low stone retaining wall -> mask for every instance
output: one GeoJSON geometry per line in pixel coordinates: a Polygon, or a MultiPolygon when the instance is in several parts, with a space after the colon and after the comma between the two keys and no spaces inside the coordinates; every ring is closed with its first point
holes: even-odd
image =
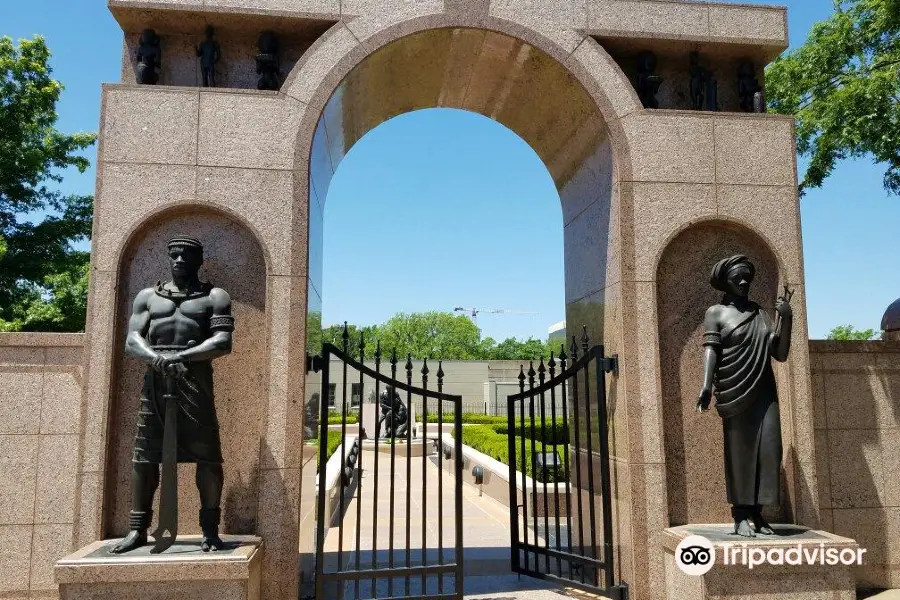
{"type": "MultiPolygon", "coordinates": [[[[326,498],[324,520],[326,533],[335,521],[336,513],[339,509],[341,487],[349,487],[358,480],[358,462],[359,454],[362,450],[358,436],[353,436],[347,436],[342,444],[338,446],[325,465],[325,478],[326,498]],[[342,462],[342,450],[345,446],[347,449],[344,453],[344,459],[342,462]]],[[[352,497],[352,492],[345,492],[345,508],[348,504],[352,497]]],[[[316,490],[318,495],[318,483],[316,490]]]]}

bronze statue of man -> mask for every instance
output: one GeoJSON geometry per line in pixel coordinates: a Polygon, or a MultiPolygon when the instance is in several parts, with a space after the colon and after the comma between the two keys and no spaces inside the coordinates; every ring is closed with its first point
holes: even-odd
{"type": "Polygon", "coordinates": [[[212,359],[231,353],[234,319],[231,315],[231,299],[225,291],[199,279],[198,272],[203,262],[203,245],[192,237],[178,236],[168,242],[168,256],[173,280],[141,290],[135,298],[126,341],[126,352],[148,364],[142,393],[133,453],[131,531],[111,552],[122,553],[147,544],[147,530],[151,522],[153,498],[160,481],[160,465],[163,471],[158,534],[154,551],[160,552],[173,543],[177,526],[177,486],[176,463],[196,463],[196,481],[201,503],[199,519],[203,535],[201,545],[203,551],[222,549],[223,543],[218,534],[223,477],[221,444],[214,402],[212,359]],[[159,536],[168,536],[168,543],[162,543],[159,536]]]}
{"type": "Polygon", "coordinates": [[[789,353],[792,325],[791,293],[786,287],[783,295],[777,299],[775,307],[777,318],[775,324],[760,306],[748,298],[749,288],[755,276],[755,267],[744,255],[738,255],[720,261],[713,267],[711,285],[724,294],[722,301],[707,310],[704,323],[704,380],[697,404],[697,411],[707,411],[715,387],[717,412],[723,419],[726,490],[735,524],[734,533],[746,537],[755,537],[756,533],[771,535],[775,532],[762,516],[762,505],[777,505],[780,501],[780,479],[782,455],[781,427],[776,385],[770,359],[785,362],[789,353]]]}
{"type": "Polygon", "coordinates": [[[380,408],[382,413],[376,426],[376,437],[381,437],[393,439],[400,438],[406,435],[409,425],[409,416],[407,408],[401,399],[395,388],[389,387],[381,392],[379,399],[380,408]]]}

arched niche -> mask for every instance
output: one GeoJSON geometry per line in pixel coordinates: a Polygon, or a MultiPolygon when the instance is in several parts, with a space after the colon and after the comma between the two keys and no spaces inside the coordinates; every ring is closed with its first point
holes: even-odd
{"type": "MultiPolygon", "coordinates": [[[[702,414],[696,413],[696,403],[703,377],[702,341],[704,315],[708,307],[720,301],[722,294],[710,286],[709,280],[712,266],[720,259],[737,254],[746,254],[756,267],[756,276],[749,295],[774,317],[774,302],[779,292],[780,271],[778,260],[766,242],[750,230],[731,222],[718,221],[696,224],[678,234],[663,251],[657,269],[657,306],[668,507],[669,523],[674,526],[690,523],[731,522],[730,505],[726,501],[722,423],[715,410],[702,414]]],[[[790,421],[783,402],[781,406],[783,431],[790,421]]],[[[782,384],[784,377],[778,377],[780,399],[785,400],[787,392],[782,384]]],[[[774,509],[773,518],[783,517],[785,503],[783,499],[781,510],[774,509]]],[[[786,498],[786,486],[782,485],[782,498],[786,498]]]]}
{"type": "MultiPolygon", "coordinates": [[[[222,498],[222,529],[228,533],[247,534],[256,533],[260,443],[266,387],[266,261],[264,253],[253,232],[229,215],[202,206],[190,205],[152,217],[134,234],[124,250],[119,263],[115,348],[110,419],[104,536],[123,536],[128,531],[128,514],[131,508],[131,458],[140,395],[146,366],[124,353],[124,343],[133,299],[140,289],[171,279],[166,252],[167,240],[176,235],[192,235],[204,243],[204,262],[199,278],[226,290],[232,298],[232,310],[236,320],[233,353],[214,362],[214,391],[225,465],[225,485],[222,498]]],[[[194,480],[194,464],[181,464],[179,468],[179,534],[200,533],[198,521],[199,500],[194,480]]],[[[154,510],[158,510],[158,491],[154,510]]]]}

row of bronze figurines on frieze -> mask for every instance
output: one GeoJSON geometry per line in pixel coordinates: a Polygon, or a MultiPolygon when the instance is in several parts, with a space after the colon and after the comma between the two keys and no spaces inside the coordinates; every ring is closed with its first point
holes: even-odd
{"type": "MultiPolygon", "coordinates": [[[[125,553],[147,544],[155,492],[161,488],[154,552],[163,552],[174,543],[178,526],[177,463],[195,463],[200,502],[199,523],[202,531],[201,550],[214,551],[224,547],[219,532],[224,472],[213,382],[212,360],[230,353],[235,325],[229,293],[198,277],[203,263],[203,243],[190,236],[175,236],[165,248],[172,280],[152,284],[139,292],[133,303],[125,347],[126,352],[147,366],[140,398],[132,458],[132,505],[128,535],[112,547],[112,553],[125,553]]],[[[787,287],[775,303],[774,319],[748,296],[757,269],[746,256],[738,255],[718,261],[711,271],[710,284],[724,295],[705,312],[703,341],[704,377],[696,407],[699,412],[708,411],[715,394],[715,407],[724,425],[726,494],[733,511],[734,533],[740,536],[773,535],[774,531],[761,515],[763,505],[779,505],[782,441],[776,384],[771,361],[786,362],[790,348],[793,316],[790,301],[793,294],[787,287]]],[[[380,394],[379,436],[400,437],[407,433],[410,413],[392,387],[380,394]]]]}
{"type": "MultiPolygon", "coordinates": [[[[271,31],[263,31],[257,40],[258,53],[255,58],[258,77],[257,89],[275,91],[279,90],[282,83],[280,60],[280,43],[275,33],[271,31]]],[[[153,29],[145,29],[141,34],[136,55],[137,67],[136,74],[137,84],[156,85],[160,79],[156,69],[162,68],[162,54],[161,39],[153,29]]],[[[220,44],[216,39],[214,26],[210,25],[206,27],[205,38],[194,48],[200,64],[203,87],[216,87],[216,66],[222,55],[220,44]]]]}
{"type": "MultiPolygon", "coordinates": [[[[693,51],[690,55],[688,71],[690,79],[689,90],[691,106],[694,110],[720,111],[718,100],[718,83],[713,72],[700,64],[700,54],[693,51]]],[[[648,50],[639,54],[637,58],[637,79],[635,88],[645,108],[659,109],[659,103],[656,96],[664,80],[662,76],[655,73],[658,62],[656,55],[648,50]]],[[[737,88],[740,108],[743,112],[766,113],[766,107],[764,90],[756,77],[754,64],[748,60],[739,63],[737,75],[737,88]]]]}

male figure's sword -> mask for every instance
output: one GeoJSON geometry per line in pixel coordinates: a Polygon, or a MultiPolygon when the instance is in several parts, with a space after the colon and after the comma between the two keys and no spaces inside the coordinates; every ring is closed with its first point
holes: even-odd
{"type": "Polygon", "coordinates": [[[149,551],[153,554],[161,553],[173,545],[177,534],[178,520],[178,510],[177,445],[177,416],[178,410],[176,380],[177,374],[168,371],[163,375],[165,383],[165,392],[163,396],[165,404],[165,415],[162,454],[160,505],[157,530],[152,534],[155,540],[154,547],[149,551]]]}

